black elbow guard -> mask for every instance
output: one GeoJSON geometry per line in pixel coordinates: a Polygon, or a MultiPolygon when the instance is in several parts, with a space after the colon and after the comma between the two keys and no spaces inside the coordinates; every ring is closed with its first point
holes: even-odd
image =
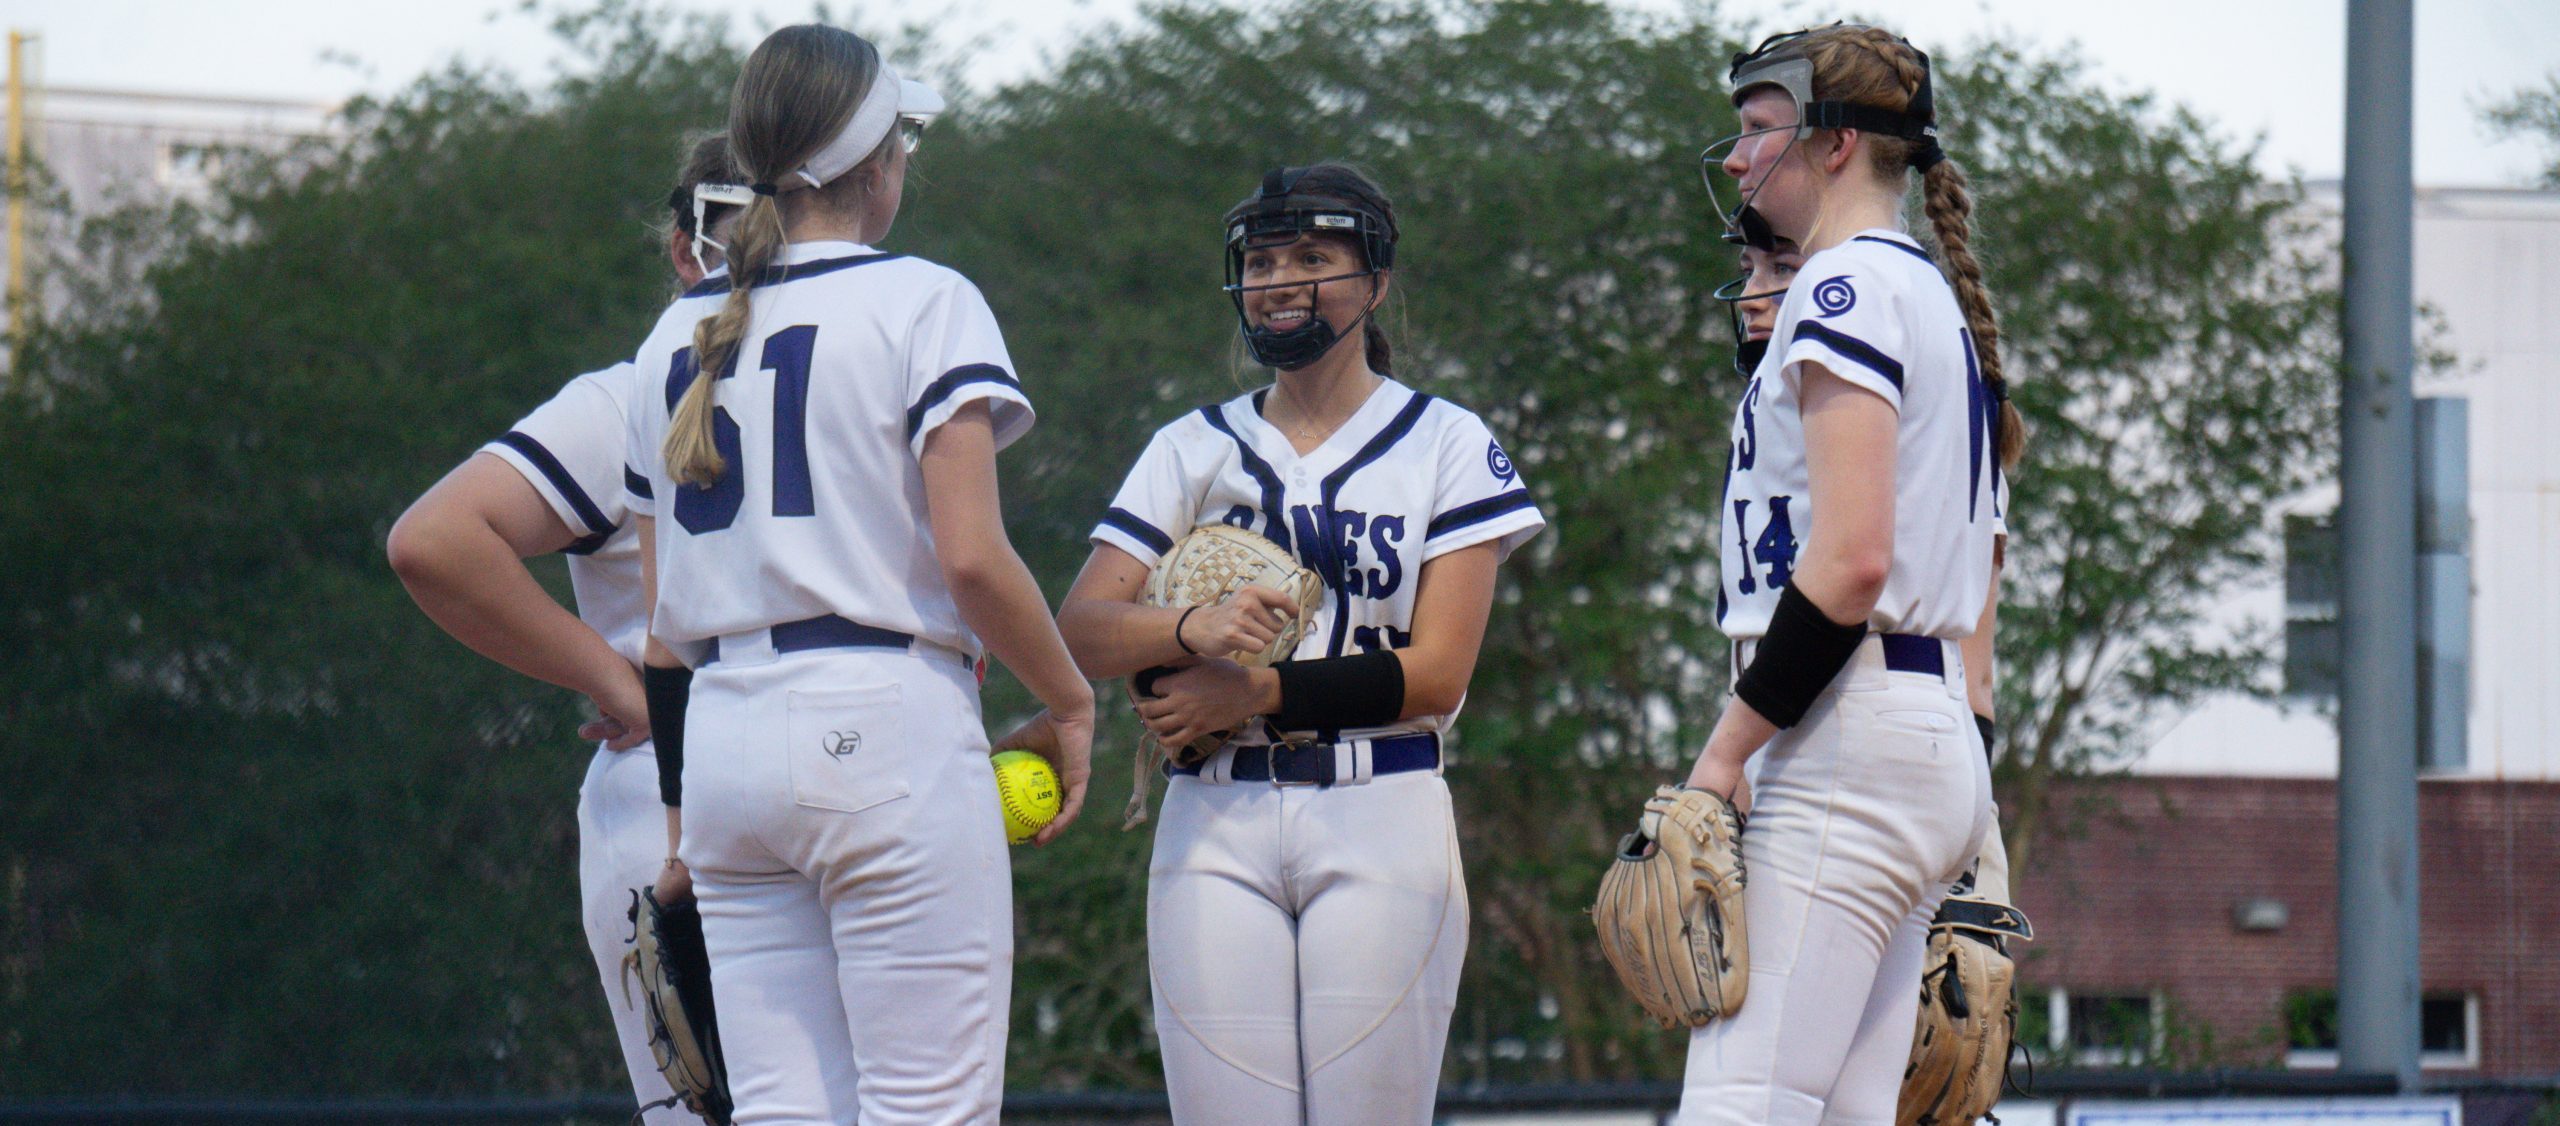
{"type": "Polygon", "coordinates": [[[1869,631],[1865,622],[1845,626],[1832,620],[1791,584],[1782,592],[1765,635],[1759,641],[1751,664],[1736,681],[1735,694],[1781,730],[1795,726],[1848,662],[1869,631]]]}
{"type": "Polygon", "coordinates": [[[1273,666],[1281,684],[1281,706],[1273,715],[1273,725],[1283,731],[1323,730],[1328,731],[1378,726],[1394,722],[1403,712],[1405,683],[1401,659],[1392,651],[1382,650],[1337,657],[1285,662],[1273,666]]]}
{"type": "Polygon", "coordinates": [[[653,739],[662,801],[666,806],[680,806],[684,735],[683,727],[693,672],[690,668],[643,666],[644,692],[653,739]]]}

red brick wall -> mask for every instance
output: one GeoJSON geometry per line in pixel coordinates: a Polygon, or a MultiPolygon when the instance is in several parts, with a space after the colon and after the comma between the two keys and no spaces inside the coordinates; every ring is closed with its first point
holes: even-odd
{"type": "MultiPolygon", "coordinates": [[[[2020,957],[2024,985],[2086,993],[2165,993],[2180,1020],[2210,1027],[2225,1064],[2274,1061],[2280,1051],[2281,1000],[2288,991],[2332,988],[2336,972],[2336,787],[2332,780],[2213,777],[2141,777],[2079,784],[2057,793],[2056,811],[2080,807],[2079,824],[2042,831],[2017,893],[2039,932],[2020,957]],[[2277,899],[2289,908],[2289,922],[2276,932],[2243,932],[2233,922],[2236,903],[2256,896],[2277,899]]],[[[2420,790],[2422,981],[2428,993],[2468,992],[2480,998],[2479,1055],[2482,1076],[2560,1074],[2560,783],[2430,780],[2420,790]]]]}

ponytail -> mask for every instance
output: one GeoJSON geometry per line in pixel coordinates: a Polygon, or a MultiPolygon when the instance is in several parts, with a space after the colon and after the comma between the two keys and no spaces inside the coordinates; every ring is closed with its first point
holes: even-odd
{"type": "Polygon", "coordinates": [[[793,174],[845,129],[882,66],[876,47],[853,33],[818,25],[800,25],[776,30],[749,56],[733,90],[727,135],[729,154],[757,191],[736,222],[727,254],[730,290],[719,310],[696,324],[693,341],[694,376],[675,407],[661,450],[671,477],[678,483],[709,487],[727,468],[715,441],[716,396],[719,377],[732,371],[752,316],[752,290],[763,283],[788,242],[785,211],[776,193],[792,194],[794,216],[817,210],[836,215],[858,214],[897,140],[895,129],[849,171],[820,186],[793,174]]]}
{"type": "Polygon", "coordinates": [[[2000,329],[1979,262],[1969,247],[1971,202],[1968,178],[1958,163],[1951,159],[1939,162],[1923,174],[1924,208],[1972,338],[1983,378],[1997,403],[1996,448],[2000,465],[2012,468],[2022,455],[2026,438],[2024,420],[2009,395],[2000,353],[2000,329]]]}
{"type": "Polygon", "coordinates": [[[715,390],[719,376],[732,370],[752,313],[751,291],[785,244],[782,218],[773,197],[759,194],[746,208],[733,230],[728,255],[731,290],[718,311],[697,323],[693,339],[694,377],[676,406],[661,450],[671,477],[679,483],[708,487],[725,471],[725,460],[717,449],[715,434],[715,390]]]}
{"type": "MultiPolygon", "coordinates": [[[[2023,418],[2010,399],[2000,354],[2000,329],[1980,264],[1970,248],[1972,200],[1969,181],[1960,164],[1936,150],[1933,139],[1924,153],[1911,141],[1880,131],[1862,135],[1875,173],[1894,183],[1912,167],[1921,167],[1924,210],[1933,227],[1942,265],[1955,293],[1973,343],[1981,373],[1999,407],[1995,426],[1997,458],[2002,467],[2014,466],[2022,454],[2027,436],[2023,418]]],[[[1927,59],[1902,38],[1881,28],[1837,23],[1805,34],[1806,53],[1815,66],[1813,85],[1815,96],[1902,113],[1931,82],[1927,59]]]]}

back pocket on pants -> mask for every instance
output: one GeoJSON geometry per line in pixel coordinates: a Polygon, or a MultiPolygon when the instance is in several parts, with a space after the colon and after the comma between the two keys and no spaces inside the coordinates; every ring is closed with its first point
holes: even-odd
{"type": "Polygon", "coordinates": [[[819,691],[793,691],[788,694],[788,765],[794,800],[801,806],[853,813],[907,796],[905,729],[901,685],[819,691]]]}

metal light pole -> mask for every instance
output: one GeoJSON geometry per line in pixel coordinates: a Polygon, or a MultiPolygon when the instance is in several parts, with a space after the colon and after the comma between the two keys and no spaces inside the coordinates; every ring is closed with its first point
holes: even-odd
{"type": "Polygon", "coordinates": [[[2341,600],[2338,973],[2340,1068],[2397,1075],[2404,1091],[2418,1083],[2420,993],[2417,810],[2417,607],[2413,365],[2412,0],[2349,0],[2343,217],[2345,366],[2341,394],[2340,534],[2341,600]]]}

